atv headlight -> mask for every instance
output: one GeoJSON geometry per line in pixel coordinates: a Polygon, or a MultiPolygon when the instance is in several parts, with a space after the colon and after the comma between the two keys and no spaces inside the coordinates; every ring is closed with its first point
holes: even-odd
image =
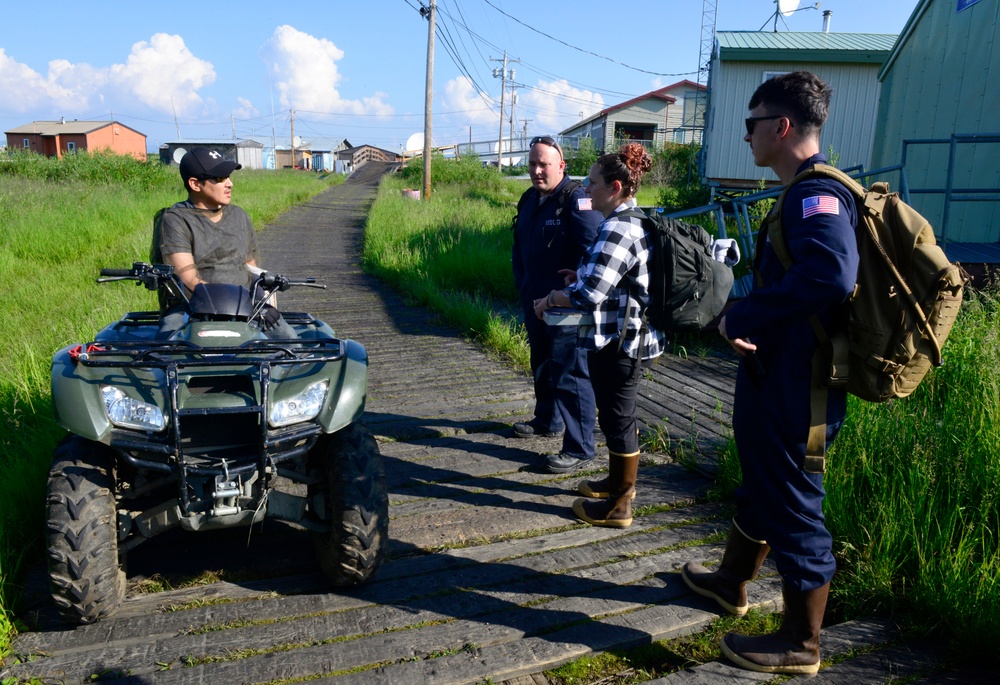
{"type": "Polygon", "coordinates": [[[133,399],[125,395],[120,389],[110,386],[101,386],[101,392],[106,412],[112,424],[121,427],[158,432],[164,429],[166,424],[162,411],[155,405],[133,399]]]}
{"type": "Polygon", "coordinates": [[[272,427],[280,427],[308,420],[317,416],[323,406],[328,389],[328,381],[324,380],[308,386],[303,392],[291,397],[277,402],[272,406],[269,417],[269,422],[272,427]]]}

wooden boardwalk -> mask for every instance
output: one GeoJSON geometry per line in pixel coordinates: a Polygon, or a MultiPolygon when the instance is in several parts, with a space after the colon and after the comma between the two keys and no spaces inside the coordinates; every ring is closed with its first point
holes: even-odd
{"type": "MultiPolygon", "coordinates": [[[[40,590],[21,618],[36,627],[15,637],[14,656],[0,670],[0,676],[63,683],[108,682],[156,684],[310,682],[345,684],[506,683],[513,685],[548,683],[543,671],[593,652],[626,648],[701,631],[719,615],[714,606],[688,591],[677,572],[686,559],[719,559],[722,546],[712,542],[728,529],[725,506],[705,500],[710,480],[664,454],[644,454],[639,476],[636,522],[627,530],[594,529],[576,522],[569,509],[581,474],[557,478],[537,468],[543,454],[558,450],[558,441],[508,438],[510,423],[528,417],[532,396],[529,378],[499,363],[361,270],[358,256],[365,218],[380,170],[369,164],[368,171],[288,212],[261,234],[265,266],[294,276],[315,276],[328,290],[297,289],[286,294],[285,308],[310,311],[367,348],[370,358],[370,387],[365,419],[377,435],[386,467],[390,497],[390,557],[370,584],[347,590],[332,590],[318,571],[307,534],[273,521],[254,531],[164,535],[134,549],[129,558],[129,597],[114,618],[70,630],[52,623],[40,590]],[[155,588],[154,580],[197,577],[203,582],[179,589],[155,588]]],[[[671,446],[709,445],[727,436],[735,362],[723,357],[682,358],[666,355],[642,385],[642,423],[660,431],[671,446]]],[[[932,669],[935,650],[889,647],[893,631],[880,622],[853,622],[824,630],[825,656],[867,650],[873,653],[822,670],[827,682],[879,683],[932,669]]],[[[656,683],[760,682],[768,680],[719,662],[670,674],[656,683]]],[[[753,604],[770,609],[780,609],[780,587],[771,567],[750,588],[753,604]]],[[[607,465],[603,453],[594,472],[607,465]]]]}

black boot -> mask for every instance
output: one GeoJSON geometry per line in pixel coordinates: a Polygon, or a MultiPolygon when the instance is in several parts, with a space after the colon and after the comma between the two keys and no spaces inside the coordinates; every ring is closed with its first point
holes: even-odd
{"type": "Polygon", "coordinates": [[[745,615],[749,607],[746,591],[746,583],[753,579],[759,570],[770,549],[764,541],[755,540],[742,532],[734,518],[725,552],[719,568],[713,572],[704,566],[694,562],[687,562],[682,570],[682,578],[689,588],[699,594],[713,599],[728,612],[737,616],[745,615]]]}
{"type": "Polygon", "coordinates": [[[576,500],[573,505],[573,511],[581,520],[596,526],[624,528],[630,526],[632,521],[631,502],[634,496],[639,457],[639,452],[629,455],[622,455],[611,452],[609,456],[609,470],[608,497],[600,501],[581,498],[576,500]]]}
{"type": "Polygon", "coordinates": [[[726,657],[739,666],[757,672],[791,674],[814,674],[818,672],[820,663],[820,651],[819,647],[820,631],[829,591],[829,583],[808,591],[794,591],[785,587],[783,593],[785,606],[781,628],[776,633],[752,637],[729,633],[722,639],[721,648],[726,657]]]}

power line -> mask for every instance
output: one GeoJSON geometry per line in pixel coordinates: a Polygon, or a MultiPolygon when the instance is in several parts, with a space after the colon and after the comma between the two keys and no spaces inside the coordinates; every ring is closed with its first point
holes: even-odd
{"type": "Polygon", "coordinates": [[[525,27],[526,28],[565,46],[586,54],[608,61],[631,70],[656,76],[676,77],[677,76],[687,75],[687,73],[665,73],[655,72],[631,66],[619,61],[570,44],[531,26],[504,11],[495,5],[489,0],[482,0],[488,5],[500,13],[525,27]]]}

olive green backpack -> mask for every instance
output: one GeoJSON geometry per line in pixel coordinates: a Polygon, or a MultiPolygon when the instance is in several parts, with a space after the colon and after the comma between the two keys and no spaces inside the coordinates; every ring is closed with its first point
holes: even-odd
{"type": "Polygon", "coordinates": [[[841,182],[855,197],[858,216],[857,239],[860,260],[854,292],[848,303],[848,323],[836,331],[825,332],[817,317],[810,318],[820,344],[813,361],[812,421],[807,446],[806,471],[824,471],[827,387],[846,387],[847,391],[864,400],[878,402],[905,397],[914,391],[932,366],[942,365],[942,349],[958,314],[968,276],[959,264],[951,263],[936,242],[929,222],[880,181],[867,189],[841,170],[819,163],[797,175],[783,191],[761,229],[769,234],[774,251],[786,270],[793,264],[781,226],[782,206],[789,187],[808,178],[827,177],[841,182]]]}

